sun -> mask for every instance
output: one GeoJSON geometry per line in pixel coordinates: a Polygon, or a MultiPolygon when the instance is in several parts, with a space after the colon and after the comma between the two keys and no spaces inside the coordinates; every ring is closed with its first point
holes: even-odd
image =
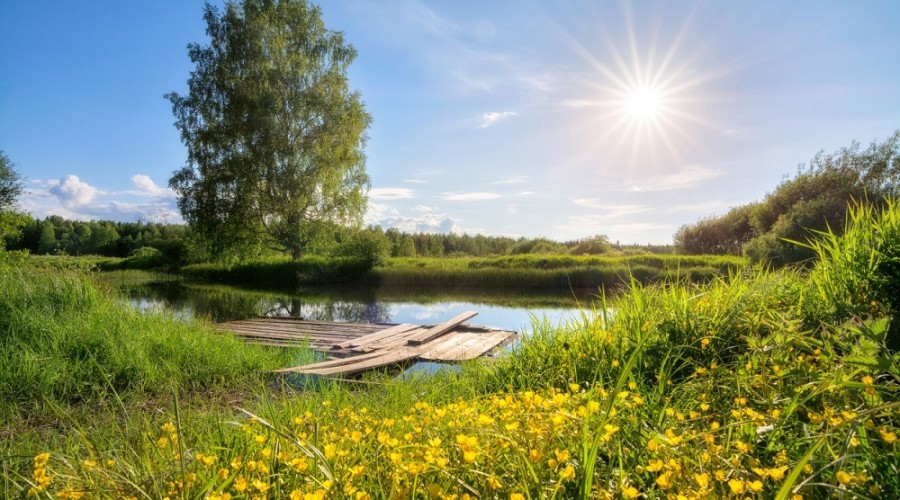
{"type": "Polygon", "coordinates": [[[665,93],[664,89],[658,87],[641,85],[629,89],[625,95],[622,104],[626,113],[633,119],[640,121],[656,120],[662,117],[666,110],[665,93]]]}

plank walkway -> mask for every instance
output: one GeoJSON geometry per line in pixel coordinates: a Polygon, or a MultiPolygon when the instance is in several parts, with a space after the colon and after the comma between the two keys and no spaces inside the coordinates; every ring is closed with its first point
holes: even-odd
{"type": "Polygon", "coordinates": [[[283,373],[302,373],[326,376],[347,375],[412,361],[455,362],[472,359],[488,354],[511,341],[517,332],[463,324],[478,313],[470,311],[460,314],[445,322],[434,326],[424,326],[409,324],[375,324],[310,321],[293,318],[260,318],[219,324],[218,328],[231,332],[249,342],[266,345],[287,347],[305,345],[326,355],[328,359],[317,363],[278,370],[283,373]]]}

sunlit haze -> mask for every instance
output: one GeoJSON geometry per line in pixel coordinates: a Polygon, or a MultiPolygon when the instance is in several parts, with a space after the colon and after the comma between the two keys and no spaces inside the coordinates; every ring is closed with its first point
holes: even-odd
{"type": "MultiPolygon", "coordinates": [[[[344,32],[359,54],[348,75],[375,121],[368,133],[367,167],[372,183],[365,222],[412,232],[461,232],[571,240],[601,233],[623,243],[668,243],[679,226],[762,197],[817,152],[885,138],[900,126],[899,2],[683,2],[336,0],[320,3],[327,27],[344,32]]],[[[191,69],[186,44],[206,41],[201,1],[120,2],[41,2],[10,0],[0,10],[0,147],[28,180],[19,206],[40,218],[52,214],[79,219],[181,221],[167,180],[187,159],[165,93],[185,91],[191,69]]]]}

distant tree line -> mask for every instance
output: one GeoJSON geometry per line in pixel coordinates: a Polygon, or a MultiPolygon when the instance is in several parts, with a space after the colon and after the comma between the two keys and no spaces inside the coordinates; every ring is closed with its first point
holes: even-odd
{"type": "Polygon", "coordinates": [[[673,237],[678,252],[689,254],[721,254],[746,255],[752,262],[766,262],[778,266],[814,259],[814,252],[796,242],[805,243],[819,231],[831,230],[838,234],[843,233],[848,207],[853,202],[880,204],[887,198],[896,198],[900,192],[900,130],[882,143],[875,142],[863,149],[857,141],[831,154],[820,152],[808,164],[799,166],[796,176],[783,182],[760,201],[733,208],[724,214],[701,219],[697,223],[682,226],[673,237]]]}
{"type": "MultiPolygon", "coordinates": [[[[525,254],[545,254],[600,255],[610,253],[672,253],[672,246],[624,246],[611,242],[606,235],[597,235],[582,239],[560,242],[545,238],[521,238],[450,233],[407,233],[393,228],[386,231],[375,225],[356,232],[336,229],[327,243],[321,243],[313,253],[320,255],[374,259],[385,257],[480,257],[525,254]]],[[[55,215],[40,219],[25,215],[21,230],[6,236],[5,242],[9,250],[26,250],[33,254],[96,255],[114,257],[130,257],[149,248],[159,251],[169,263],[182,264],[206,261],[209,255],[187,225],[140,222],[82,221],[69,220],[55,215]]]]}
{"type": "Polygon", "coordinates": [[[19,233],[6,236],[6,247],[11,250],[26,250],[33,254],[99,255],[113,257],[127,257],[142,248],[153,248],[175,261],[181,260],[186,263],[189,258],[188,253],[189,228],[185,225],[137,222],[81,221],[68,220],[59,216],[50,216],[42,220],[26,216],[26,220],[19,233]]]}

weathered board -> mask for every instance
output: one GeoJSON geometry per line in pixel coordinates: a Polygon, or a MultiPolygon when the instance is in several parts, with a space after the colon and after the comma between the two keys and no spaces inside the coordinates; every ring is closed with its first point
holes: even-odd
{"type": "Polygon", "coordinates": [[[488,354],[513,340],[515,332],[462,324],[478,313],[466,312],[436,326],[423,326],[408,324],[372,324],[311,321],[294,318],[260,318],[219,324],[218,328],[231,332],[249,342],[273,346],[291,346],[306,345],[327,355],[329,359],[321,362],[278,370],[283,373],[302,373],[320,375],[347,375],[412,361],[459,362],[488,354]]]}

